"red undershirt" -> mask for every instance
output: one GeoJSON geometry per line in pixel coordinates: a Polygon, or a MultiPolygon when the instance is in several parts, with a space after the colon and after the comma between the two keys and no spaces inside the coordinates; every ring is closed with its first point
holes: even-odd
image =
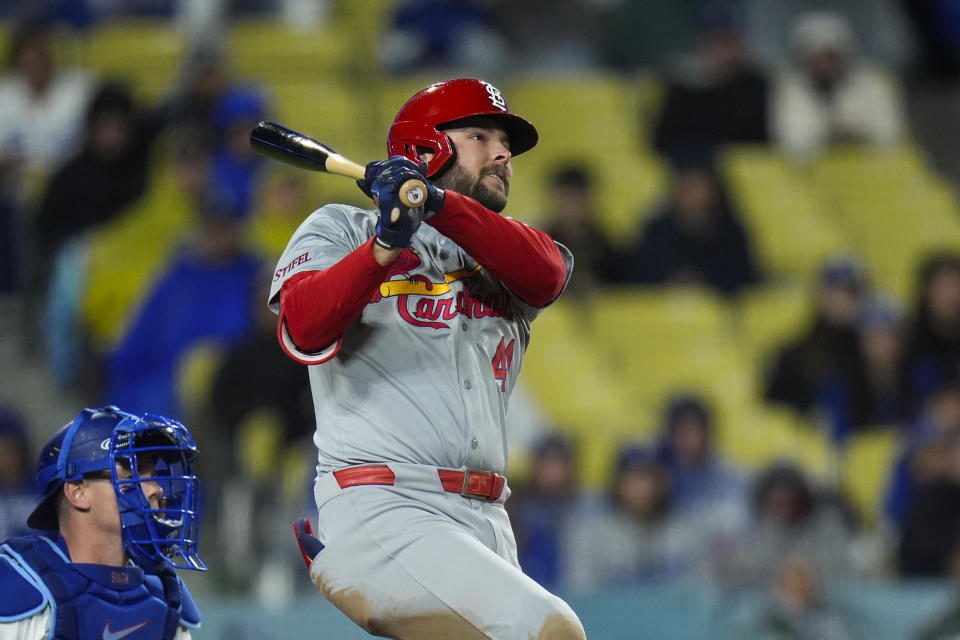
{"type": "MultiPolygon", "coordinates": [[[[502,217],[470,198],[448,190],[443,210],[427,223],[441,233],[453,240],[524,302],[536,307],[546,306],[560,294],[566,278],[565,266],[558,247],[549,235],[517,221],[502,217]]],[[[372,257],[373,238],[325,270],[301,272],[290,277],[281,288],[281,328],[285,322],[287,333],[300,350],[306,353],[317,352],[331,345],[360,314],[389,272],[390,265],[382,266],[372,257]]]]}

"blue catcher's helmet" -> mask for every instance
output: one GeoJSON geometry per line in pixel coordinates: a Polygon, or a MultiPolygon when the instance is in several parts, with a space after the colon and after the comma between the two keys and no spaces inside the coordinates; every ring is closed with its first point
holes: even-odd
{"type": "Polygon", "coordinates": [[[148,413],[141,418],[112,406],[99,409],[85,409],[55,434],[42,450],[37,471],[37,480],[44,497],[28,519],[29,526],[44,530],[57,530],[56,498],[64,482],[81,480],[88,473],[110,471],[121,518],[123,544],[126,552],[135,563],[150,571],[157,571],[165,564],[171,567],[203,570],[207,567],[198,555],[199,500],[199,483],[192,471],[192,462],[197,458],[197,447],[187,429],[180,422],[148,413]],[[143,483],[151,483],[155,504],[151,504],[144,491],[143,483]]]}

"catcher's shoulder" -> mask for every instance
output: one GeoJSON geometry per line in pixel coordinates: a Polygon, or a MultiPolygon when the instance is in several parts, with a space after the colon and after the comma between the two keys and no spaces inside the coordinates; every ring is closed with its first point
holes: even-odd
{"type": "Polygon", "coordinates": [[[8,546],[0,546],[0,591],[3,595],[0,599],[0,622],[10,622],[31,617],[45,608],[49,602],[45,589],[41,587],[39,580],[12,552],[8,546]]]}

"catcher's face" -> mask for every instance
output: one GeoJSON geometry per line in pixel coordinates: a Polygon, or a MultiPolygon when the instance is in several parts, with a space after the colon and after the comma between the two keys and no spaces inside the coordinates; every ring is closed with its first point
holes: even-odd
{"type": "MultiPolygon", "coordinates": [[[[70,502],[81,511],[88,513],[96,529],[108,536],[119,536],[121,531],[121,520],[115,491],[109,470],[87,474],[82,480],[65,483],[65,491],[72,494],[70,502]]],[[[137,484],[152,508],[159,508],[164,491],[156,481],[146,480],[137,484]]],[[[152,456],[141,456],[138,460],[138,475],[142,478],[149,478],[154,476],[155,462],[152,456]]],[[[118,462],[116,469],[118,478],[122,480],[131,478],[130,467],[118,462]]],[[[127,485],[128,490],[135,490],[137,485],[127,485]]]]}
{"type": "Polygon", "coordinates": [[[510,182],[513,174],[509,139],[506,132],[491,119],[478,117],[466,124],[445,130],[457,151],[456,164],[435,180],[437,186],[463,194],[476,200],[492,211],[499,212],[506,207],[510,182]]]}

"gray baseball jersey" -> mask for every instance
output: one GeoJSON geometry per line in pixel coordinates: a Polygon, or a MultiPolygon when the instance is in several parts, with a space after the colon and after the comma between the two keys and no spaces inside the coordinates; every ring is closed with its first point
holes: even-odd
{"type": "MultiPolygon", "coordinates": [[[[524,304],[455,243],[424,223],[414,237],[412,246],[399,257],[389,275],[358,320],[344,332],[337,356],[309,368],[318,428],[314,439],[319,450],[318,471],[324,472],[355,464],[385,461],[419,463],[448,468],[468,468],[504,472],[507,461],[507,404],[530,339],[530,323],[541,310],[524,304]]],[[[285,279],[302,271],[328,268],[369,240],[375,233],[378,213],[344,205],[328,205],[310,215],[294,234],[277,266],[270,293],[273,309],[278,310],[276,297],[285,279]]],[[[323,354],[301,354],[288,338],[286,348],[307,362],[327,360],[335,346],[323,354]]],[[[573,257],[560,245],[569,278],[573,257]]]]}
{"type": "MultiPolygon", "coordinates": [[[[504,471],[507,461],[507,403],[530,339],[530,323],[541,310],[523,303],[451,240],[424,223],[414,236],[412,246],[399,256],[358,320],[347,327],[338,343],[317,354],[301,353],[281,326],[281,339],[287,352],[308,364],[317,421],[315,440],[319,453],[315,495],[318,508],[316,534],[325,547],[310,565],[310,577],[329,600],[370,633],[392,638],[545,638],[583,640],[583,627],[568,605],[523,574],[517,561],[516,544],[503,503],[510,493],[506,486],[496,501],[479,500],[444,491],[436,468],[504,471]],[[342,490],[332,471],[366,463],[387,464],[396,478],[395,486],[352,486],[342,490]]],[[[342,205],[329,205],[312,214],[294,234],[279,263],[269,295],[274,311],[283,281],[299,272],[329,268],[373,237],[379,213],[342,205]]],[[[568,279],[573,256],[560,246],[568,279]]]]}

